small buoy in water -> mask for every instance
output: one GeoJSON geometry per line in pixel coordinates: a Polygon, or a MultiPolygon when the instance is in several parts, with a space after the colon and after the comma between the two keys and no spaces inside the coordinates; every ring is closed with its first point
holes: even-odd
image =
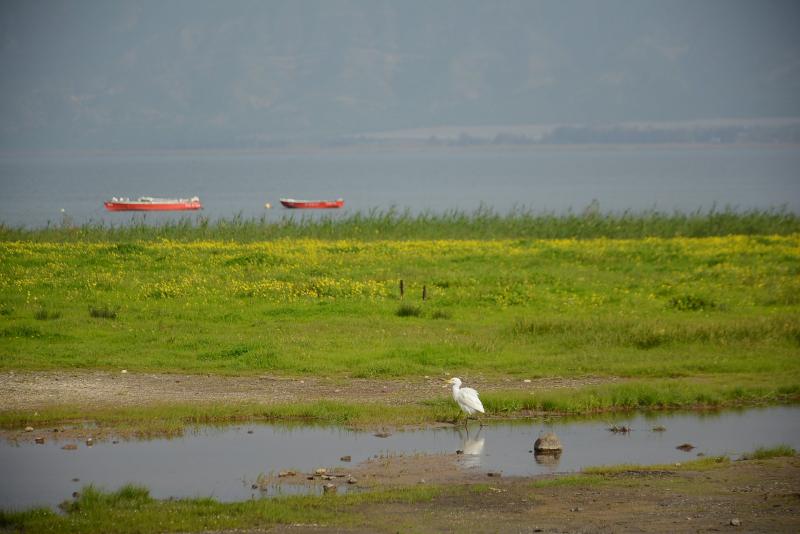
{"type": "Polygon", "coordinates": [[[264,207],[267,209],[271,209],[271,204],[267,202],[267,203],[264,204],[264,207]]]}

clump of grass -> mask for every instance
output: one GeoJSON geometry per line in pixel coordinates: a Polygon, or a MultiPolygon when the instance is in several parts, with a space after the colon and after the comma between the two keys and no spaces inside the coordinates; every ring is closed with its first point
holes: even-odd
{"type": "Polygon", "coordinates": [[[77,499],[73,501],[64,501],[59,507],[68,514],[90,511],[99,508],[122,508],[135,509],[153,502],[148,489],[132,484],[126,484],[116,491],[107,493],[99,490],[92,485],[85,486],[77,499]]]}
{"type": "Polygon", "coordinates": [[[401,304],[395,313],[398,317],[418,317],[422,315],[422,310],[420,307],[409,304],[401,304]]]}
{"type": "Polygon", "coordinates": [[[681,311],[699,311],[716,308],[716,303],[708,299],[694,295],[687,294],[671,298],[668,303],[668,307],[681,311]]]}
{"type": "Polygon", "coordinates": [[[22,511],[0,511],[0,529],[16,532],[159,532],[169,531],[190,532],[212,532],[262,529],[273,524],[322,523],[332,527],[351,527],[354,519],[360,517],[358,510],[366,504],[377,503],[405,503],[428,502],[445,491],[453,495],[461,489],[421,485],[404,488],[381,489],[368,492],[349,492],[345,495],[331,496],[300,495],[222,503],[210,498],[196,498],[157,500],[150,497],[148,490],[139,486],[127,485],[114,492],[105,492],[89,486],[82,489],[77,499],[64,505],[65,514],[58,514],[44,508],[22,511]]]}
{"type": "Polygon", "coordinates": [[[43,333],[37,328],[26,325],[20,325],[16,326],[8,327],[0,331],[0,337],[17,338],[38,338],[43,336],[43,333]]]}
{"type": "Polygon", "coordinates": [[[117,314],[118,308],[113,308],[107,305],[104,305],[100,307],[90,306],[89,309],[89,315],[94,318],[98,318],[109,319],[113,320],[117,318],[117,314]]]}
{"type": "Polygon", "coordinates": [[[797,454],[796,450],[790,446],[784,444],[768,448],[766,447],[758,447],[753,452],[742,455],[742,460],[760,460],[778,457],[792,457],[797,454]]]}
{"type": "Polygon", "coordinates": [[[56,311],[49,311],[44,308],[40,308],[42,309],[37,310],[33,315],[35,319],[40,320],[52,320],[57,319],[61,317],[61,313],[56,311]]]}

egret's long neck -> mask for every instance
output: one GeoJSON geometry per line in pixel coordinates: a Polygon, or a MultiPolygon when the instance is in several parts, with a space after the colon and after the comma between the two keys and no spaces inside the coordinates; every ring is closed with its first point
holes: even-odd
{"type": "Polygon", "coordinates": [[[460,389],[460,385],[454,383],[452,386],[452,394],[455,399],[460,389]]]}

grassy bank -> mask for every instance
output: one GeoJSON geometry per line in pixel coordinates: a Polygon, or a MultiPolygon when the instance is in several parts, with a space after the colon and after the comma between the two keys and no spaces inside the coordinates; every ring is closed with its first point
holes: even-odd
{"type": "Polygon", "coordinates": [[[730,525],[730,509],[756,511],[745,519],[747,525],[766,525],[766,531],[796,531],[791,490],[795,451],[784,447],[760,451],[763,458],[753,462],[731,462],[727,457],[712,457],[669,465],[629,465],[588,468],[581,473],[544,477],[530,481],[501,479],[490,483],[432,483],[340,495],[278,497],[223,504],[209,498],[156,500],[142,487],[128,484],[109,492],[90,486],[83,487],[76,498],[63,504],[63,515],[47,509],[0,511],[0,529],[12,531],[65,533],[76,532],[213,532],[233,530],[265,530],[278,525],[317,529],[350,528],[380,532],[438,532],[448,529],[493,532],[500,525],[518,530],[545,523],[545,530],[586,530],[590,520],[590,530],[603,530],[612,524],[623,531],[640,530],[645,523],[655,532],[672,530],[700,507],[705,511],[692,521],[693,528],[704,519],[701,529],[716,529],[716,525],[730,525]],[[771,496],[755,491],[740,491],[733,503],[730,487],[757,487],[767,479],[773,480],[786,469],[792,470],[776,483],[770,483],[771,496]],[[588,513],[565,525],[585,507],[588,513]],[[721,510],[717,517],[708,518],[716,508],[721,510]],[[635,503],[632,508],[623,506],[627,502],[635,503]],[[478,516],[462,517],[469,512],[478,516]]]}
{"type": "MultiPolygon", "coordinates": [[[[18,529],[26,532],[91,533],[195,532],[228,530],[241,528],[258,529],[278,524],[313,524],[322,523],[329,526],[347,527],[364,522],[358,507],[381,504],[401,503],[412,504],[427,501],[442,493],[445,489],[427,485],[408,488],[348,494],[336,497],[298,496],[252,500],[234,503],[222,503],[210,498],[159,500],[153,499],[146,488],[127,484],[115,492],[103,492],[91,486],[84,487],[79,498],[65,504],[65,516],[46,509],[36,509],[24,512],[0,512],[0,528],[18,529]]],[[[448,492],[454,496],[466,489],[458,488],[448,492]]]]}
{"type": "Polygon", "coordinates": [[[800,338],[800,236],[562,240],[522,240],[356,241],[282,240],[258,243],[149,241],[130,243],[0,242],[0,370],[81,368],[248,374],[267,372],[349,377],[400,377],[449,373],[534,377],[601,375],[660,378],[735,375],[754,377],[798,378],[800,338]],[[404,298],[399,295],[399,280],[404,280],[404,298]]]}
{"type": "Polygon", "coordinates": [[[649,211],[639,212],[602,213],[589,210],[579,213],[560,214],[542,213],[521,209],[501,214],[486,207],[473,212],[453,211],[413,214],[409,211],[379,210],[349,214],[327,214],[321,217],[290,214],[277,219],[236,217],[228,219],[212,220],[201,215],[183,218],[177,221],[154,224],[141,215],[132,217],[123,225],[96,223],[75,226],[68,219],[41,229],[26,229],[0,224],[0,240],[8,241],[67,242],[82,241],[103,242],[107,241],[122,242],[165,239],[184,242],[189,241],[218,240],[248,242],[288,238],[377,240],[450,239],[585,239],[600,238],[629,239],[649,237],[705,237],[735,235],[786,235],[800,232],[800,215],[780,209],[743,211],[730,209],[702,211],[690,213],[649,211]]]}
{"type": "MultiPolygon", "coordinates": [[[[402,214],[282,223],[237,220],[212,224],[188,222],[161,227],[12,229],[0,230],[0,371],[95,369],[113,371],[305,376],[399,380],[422,375],[502,378],[621,377],[629,383],[571,393],[545,392],[535,398],[500,392],[485,395],[487,407],[495,414],[542,410],[575,413],[620,409],[732,405],[797,399],[800,388],[800,239],[797,216],[780,212],[661,215],[501,216],[483,213],[412,217],[402,214]],[[421,239],[425,236],[463,232],[471,238],[421,239]],[[579,237],[540,240],[534,235],[579,237]],[[629,238],[596,237],[592,235],[634,235],[629,238]]],[[[369,408],[331,404],[293,408],[311,411],[310,419],[357,424],[378,416],[369,408]]],[[[398,423],[438,420],[451,414],[452,407],[421,398],[415,407],[381,414],[398,423]]],[[[248,416],[291,419],[291,410],[266,415],[256,406],[248,416]]],[[[178,406],[175,418],[192,421],[192,415],[178,406]]]]}
{"type": "MultiPolygon", "coordinates": [[[[321,401],[302,403],[265,404],[253,403],[219,404],[200,403],[188,404],[150,405],[142,407],[94,407],[62,405],[30,410],[0,410],[0,429],[20,429],[30,425],[38,429],[90,420],[96,425],[91,432],[96,436],[102,436],[106,428],[114,435],[137,437],[181,434],[187,427],[250,421],[279,422],[287,424],[332,424],[366,428],[425,425],[438,422],[452,422],[463,416],[448,396],[444,395],[434,399],[420,399],[418,404],[391,406],[376,403],[321,401]]],[[[570,391],[556,390],[531,393],[513,392],[494,392],[482,394],[487,418],[504,418],[525,415],[597,415],[606,418],[618,417],[635,410],[714,409],[800,401],[800,389],[793,380],[779,380],[775,383],[745,386],[720,383],[693,383],[678,379],[668,380],[650,380],[590,387],[570,391]]]]}

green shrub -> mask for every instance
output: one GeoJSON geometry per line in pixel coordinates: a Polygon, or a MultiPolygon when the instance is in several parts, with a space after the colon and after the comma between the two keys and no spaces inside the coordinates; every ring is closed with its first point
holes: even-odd
{"type": "Polygon", "coordinates": [[[422,310],[420,307],[409,304],[402,304],[395,312],[397,316],[402,317],[408,317],[412,316],[414,317],[418,317],[422,314],[422,310]]]}

